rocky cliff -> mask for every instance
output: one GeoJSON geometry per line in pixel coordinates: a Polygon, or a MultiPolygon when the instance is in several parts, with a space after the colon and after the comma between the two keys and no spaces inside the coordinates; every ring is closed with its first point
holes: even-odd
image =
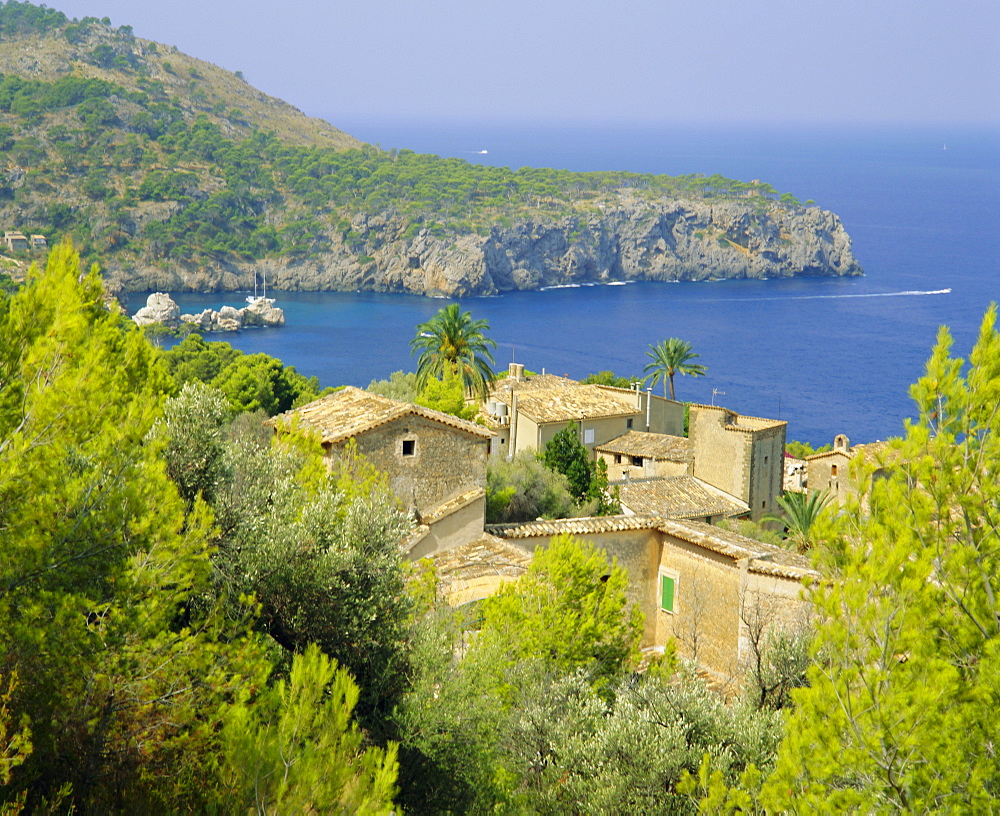
{"type": "Polygon", "coordinates": [[[847,276],[863,274],[851,251],[851,240],[836,214],[814,207],[791,207],[773,202],[763,207],[759,199],[745,202],[662,199],[652,201],[622,192],[618,204],[589,216],[569,216],[553,220],[524,219],[508,226],[492,225],[487,235],[435,236],[425,229],[408,236],[409,221],[391,212],[358,215],[351,221],[352,233],[362,236],[363,244],[348,246],[335,234],[329,235],[330,249],[318,257],[297,261],[278,258],[252,262],[193,265],[173,264],[106,269],[106,276],[123,290],[220,291],[248,288],[256,275],[265,276],[269,287],[278,290],[355,290],[449,296],[489,295],[518,290],[533,290],[549,286],[620,281],[691,281],[730,278],[769,278],[799,276],[847,276]]]}

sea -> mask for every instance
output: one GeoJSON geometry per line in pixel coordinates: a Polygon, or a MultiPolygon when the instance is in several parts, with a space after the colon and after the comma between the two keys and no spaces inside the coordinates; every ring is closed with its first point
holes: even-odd
{"type": "MultiPolygon", "coordinates": [[[[789,438],[821,446],[843,432],[856,444],[902,434],[904,418],[915,416],[908,386],[919,378],[942,325],[950,328],[957,356],[967,356],[989,303],[1000,299],[1000,130],[947,125],[896,127],[773,127],[427,122],[358,122],[337,124],[366,142],[501,166],[721,175],[745,181],[758,179],[839,214],[853,241],[853,252],[867,273],[862,278],[821,278],[580,286],[457,300],[462,309],[488,321],[498,370],[515,360],[532,371],[580,377],[607,369],[623,376],[642,376],[650,345],[674,336],[691,343],[708,375],[676,378],[677,399],[726,406],[742,414],[787,420],[789,438]]],[[[408,347],[416,328],[450,300],[370,293],[270,292],[287,317],[283,328],[246,330],[217,337],[248,353],[265,352],[328,386],[366,384],[415,367],[408,347]]],[[[171,293],[185,313],[241,303],[241,293],[197,294],[171,293]]],[[[142,293],[128,298],[134,311],[146,302],[142,293]]]]}

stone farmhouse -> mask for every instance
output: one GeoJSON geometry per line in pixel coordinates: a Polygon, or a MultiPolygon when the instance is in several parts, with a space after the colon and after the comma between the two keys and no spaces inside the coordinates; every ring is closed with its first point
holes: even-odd
{"type": "Polygon", "coordinates": [[[408,543],[409,557],[416,559],[469,542],[482,535],[485,515],[486,462],[492,433],[484,427],[441,412],[376,395],[354,387],[348,387],[275,418],[272,423],[280,430],[283,423],[295,419],[304,427],[319,432],[327,461],[331,464],[351,439],[355,440],[358,451],[373,465],[388,475],[391,490],[412,513],[418,524],[418,530],[408,543]]]}
{"type": "Polygon", "coordinates": [[[689,440],[684,437],[660,433],[648,433],[640,431],[630,431],[622,435],[595,447],[595,453],[606,461],[610,481],[644,478],[669,477],[689,474],[693,471],[694,456],[689,440]]]}
{"type": "Polygon", "coordinates": [[[630,598],[645,615],[642,648],[661,651],[672,638],[681,653],[721,680],[737,679],[752,658],[753,640],[774,631],[799,631],[807,625],[808,603],[803,596],[803,581],[821,579],[804,556],[699,522],[649,516],[584,518],[487,527],[493,539],[478,543],[478,562],[463,571],[447,561],[444,574],[452,601],[467,602],[491,595],[504,582],[524,573],[529,554],[558,534],[569,534],[588,540],[608,553],[629,575],[630,598]]]}

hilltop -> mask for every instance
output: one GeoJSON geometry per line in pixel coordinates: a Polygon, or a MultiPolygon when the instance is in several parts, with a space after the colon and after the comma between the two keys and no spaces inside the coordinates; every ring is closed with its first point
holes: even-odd
{"type": "Polygon", "coordinates": [[[209,291],[244,289],[263,274],[272,288],[365,290],[445,295],[487,294],[574,282],[862,274],[837,216],[779,193],[766,183],[713,177],[499,168],[374,147],[253,88],[239,76],[96,18],[70,19],[58,11],[12,0],[0,6],[0,225],[57,240],[70,235],[86,259],[99,261],[112,290],[152,289],[209,291]]]}

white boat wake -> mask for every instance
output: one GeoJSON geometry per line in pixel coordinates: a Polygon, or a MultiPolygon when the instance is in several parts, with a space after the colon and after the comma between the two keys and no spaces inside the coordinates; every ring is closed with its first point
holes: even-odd
{"type": "MultiPolygon", "coordinates": [[[[850,294],[804,295],[796,295],[785,297],[768,297],[752,298],[752,300],[798,300],[831,299],[875,298],[894,297],[925,296],[945,295],[952,292],[951,288],[936,290],[907,290],[895,292],[850,294]]],[[[734,301],[739,300],[735,298],[729,298],[734,301]]]]}

